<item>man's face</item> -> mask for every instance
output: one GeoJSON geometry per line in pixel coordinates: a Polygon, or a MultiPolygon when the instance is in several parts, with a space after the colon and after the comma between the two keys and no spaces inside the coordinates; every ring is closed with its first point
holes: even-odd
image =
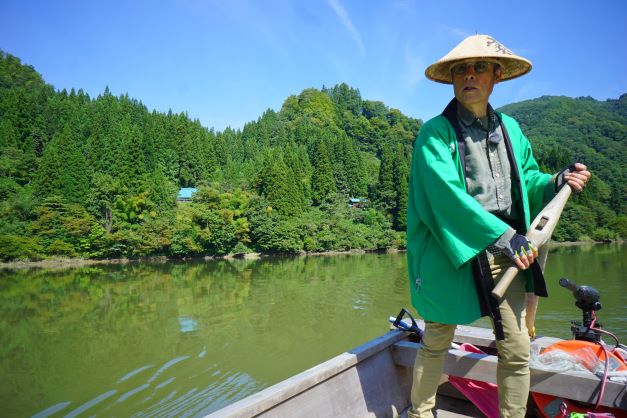
{"type": "Polygon", "coordinates": [[[451,70],[455,96],[465,107],[474,112],[482,109],[484,113],[495,83],[499,81],[501,74],[501,68],[492,63],[477,60],[457,63],[451,70]]]}

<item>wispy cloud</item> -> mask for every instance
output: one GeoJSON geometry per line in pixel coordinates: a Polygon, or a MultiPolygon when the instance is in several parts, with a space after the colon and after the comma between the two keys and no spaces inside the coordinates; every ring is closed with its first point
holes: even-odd
{"type": "Polygon", "coordinates": [[[463,29],[456,27],[444,26],[444,29],[455,38],[463,38],[461,39],[467,38],[467,37],[472,35],[474,33],[470,33],[463,29]]]}
{"type": "Polygon", "coordinates": [[[346,10],[338,0],[327,0],[329,5],[331,6],[343,25],[349,32],[356,43],[361,53],[365,56],[365,48],[360,34],[353,24],[346,10]]]}
{"type": "Polygon", "coordinates": [[[405,75],[408,86],[411,89],[415,88],[418,83],[425,78],[423,73],[425,66],[425,62],[420,53],[420,49],[416,49],[413,44],[412,39],[405,43],[404,56],[406,67],[406,73],[405,75]]]}

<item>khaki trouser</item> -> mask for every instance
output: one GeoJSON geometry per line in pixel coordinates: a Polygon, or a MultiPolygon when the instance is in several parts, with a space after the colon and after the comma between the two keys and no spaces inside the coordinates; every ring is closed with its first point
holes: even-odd
{"type": "MultiPolygon", "coordinates": [[[[529,372],[530,341],[525,323],[525,284],[522,277],[518,276],[509,287],[499,308],[502,317],[505,339],[497,342],[498,356],[497,377],[500,417],[524,417],[525,415],[530,383],[529,372]]],[[[445,356],[451,345],[456,325],[438,323],[426,321],[424,335],[415,362],[412,392],[412,407],[408,414],[408,418],[433,417],[431,410],[435,405],[435,395],[441,376],[445,356]]],[[[511,261],[505,256],[498,256],[490,259],[493,277],[499,276],[502,268],[511,265],[511,261]]]]}

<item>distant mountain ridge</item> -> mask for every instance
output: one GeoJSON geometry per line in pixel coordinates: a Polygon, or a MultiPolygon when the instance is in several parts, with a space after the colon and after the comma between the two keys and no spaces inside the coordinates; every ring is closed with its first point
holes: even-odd
{"type": "MultiPolygon", "coordinates": [[[[625,175],[624,169],[627,163],[627,92],[618,99],[609,99],[605,101],[598,101],[589,97],[572,98],[561,96],[543,96],[539,98],[503,106],[499,110],[514,117],[520,124],[524,132],[529,138],[536,139],[544,146],[559,145],[570,148],[573,157],[586,157],[595,156],[591,163],[599,162],[595,170],[602,169],[607,160],[622,166],[622,170],[603,177],[608,180],[617,175],[625,175]]],[[[625,180],[621,177],[616,180],[625,180]]]]}
{"type": "Polygon", "coordinates": [[[578,161],[585,163],[594,175],[587,190],[569,208],[556,237],[573,239],[583,228],[578,227],[584,224],[596,223],[600,229],[609,228],[620,232],[622,237],[626,237],[625,200],[627,193],[627,92],[616,99],[599,101],[589,97],[572,98],[561,96],[543,96],[539,98],[503,106],[499,110],[515,118],[533,145],[536,158],[546,171],[554,172],[573,162],[578,161]],[[569,228],[567,221],[579,225],[568,234],[564,234],[564,230],[569,228]]]}

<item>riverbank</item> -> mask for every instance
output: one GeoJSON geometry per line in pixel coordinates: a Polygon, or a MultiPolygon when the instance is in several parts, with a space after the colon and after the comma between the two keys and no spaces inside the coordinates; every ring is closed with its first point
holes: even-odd
{"type": "Polygon", "coordinates": [[[42,268],[43,269],[60,269],[81,267],[94,265],[117,264],[130,264],[146,262],[155,263],[164,263],[170,261],[203,260],[218,260],[223,259],[228,260],[241,259],[252,260],[267,257],[271,257],[284,256],[289,257],[322,256],[351,255],[378,252],[401,252],[405,250],[401,249],[389,248],[391,249],[373,251],[360,249],[341,251],[311,252],[303,252],[295,254],[259,253],[248,253],[232,254],[224,256],[200,256],[178,257],[156,256],[133,258],[101,259],[88,259],[78,258],[56,257],[40,260],[21,260],[5,262],[0,262],[0,270],[5,269],[10,270],[42,268]]]}
{"type": "MultiPolygon", "coordinates": [[[[157,256],[133,258],[101,259],[89,259],[77,258],[57,257],[34,261],[26,260],[22,260],[6,262],[0,262],[0,270],[4,269],[8,270],[29,269],[41,268],[42,269],[60,269],[81,267],[94,265],[115,264],[126,264],[147,262],[154,263],[164,263],[169,261],[202,260],[215,260],[224,259],[228,260],[237,259],[259,259],[264,257],[279,256],[299,257],[308,256],[328,256],[361,254],[375,252],[401,252],[405,249],[390,248],[383,250],[370,250],[358,249],[343,251],[303,252],[296,254],[254,253],[250,253],[232,254],[224,256],[200,256],[178,257],[157,256]]],[[[594,245],[621,243],[625,241],[602,242],[588,241],[566,242],[552,242],[548,244],[551,247],[594,245]]]]}

